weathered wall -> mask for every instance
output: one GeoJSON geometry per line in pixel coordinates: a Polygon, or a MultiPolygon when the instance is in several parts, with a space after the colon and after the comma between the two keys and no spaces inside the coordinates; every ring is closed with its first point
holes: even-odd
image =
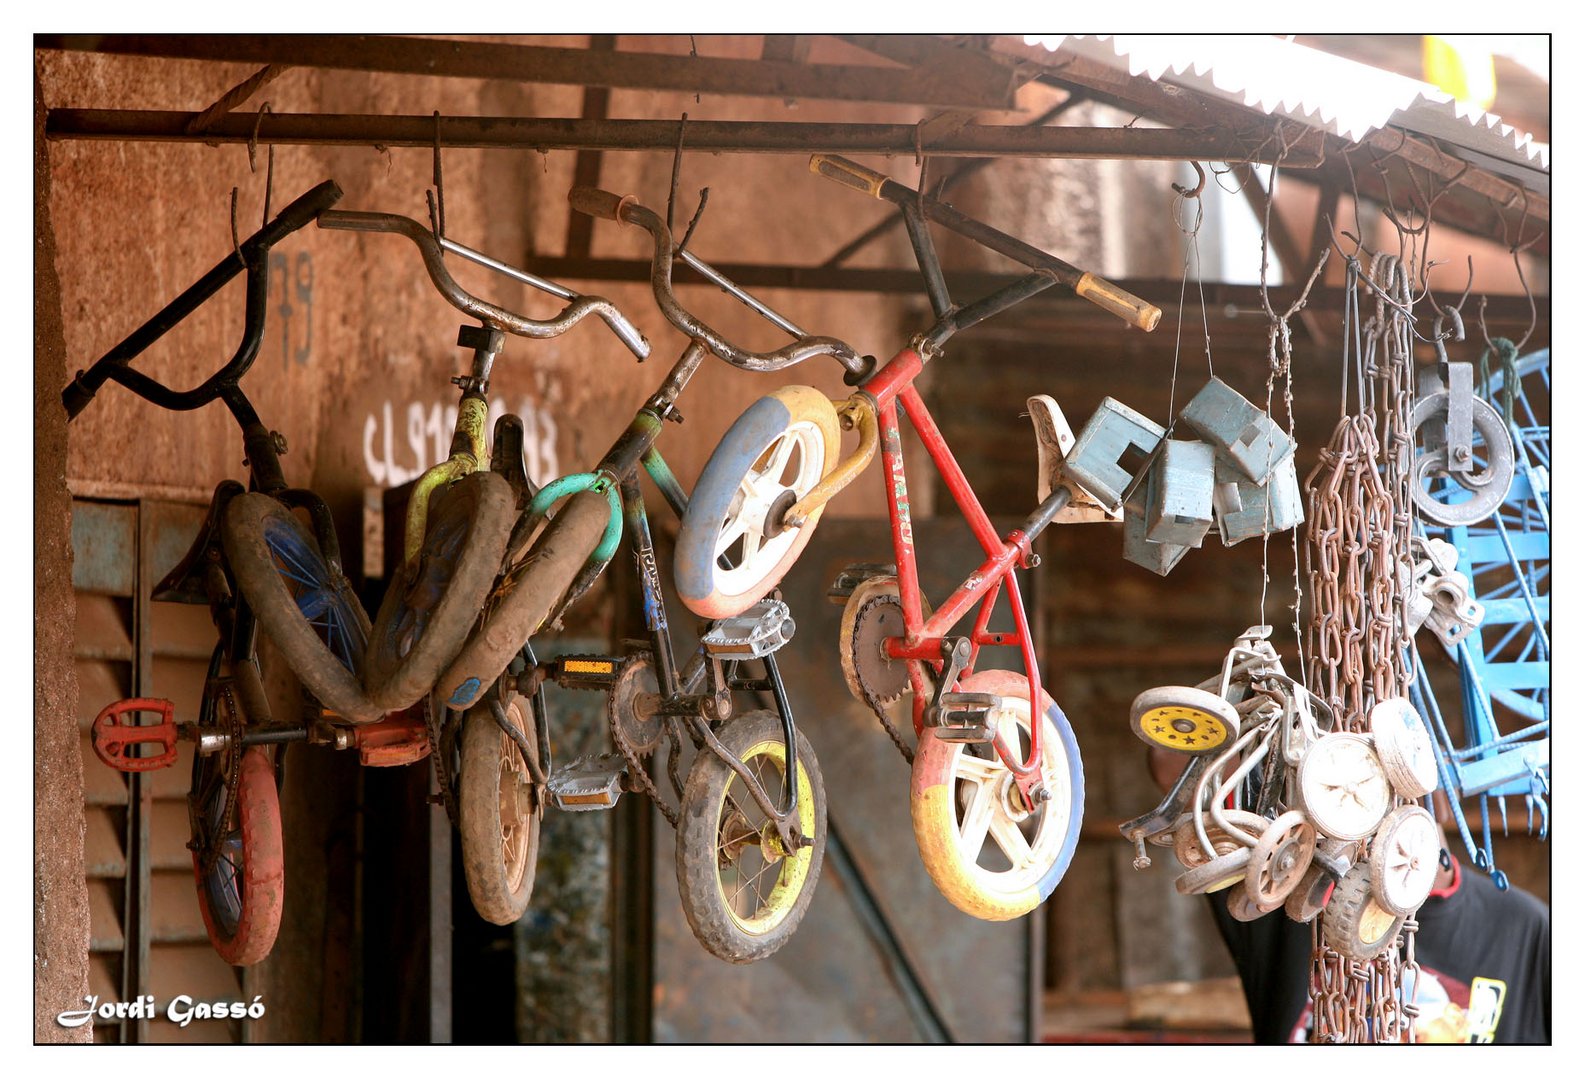
{"type": "Polygon", "coordinates": [[[54,1023],[56,1012],[79,1005],[88,987],[89,918],[84,863],[83,775],[76,724],[78,689],[72,658],[75,614],[70,537],[70,503],[63,468],[66,445],[65,412],[58,395],[66,370],[54,239],[48,208],[52,181],[44,148],[42,98],[35,82],[34,229],[34,549],[47,556],[36,561],[34,571],[34,638],[33,815],[38,824],[33,857],[34,1035],[35,1042],[89,1042],[93,1036],[90,1025],[67,1030],[54,1023]]]}

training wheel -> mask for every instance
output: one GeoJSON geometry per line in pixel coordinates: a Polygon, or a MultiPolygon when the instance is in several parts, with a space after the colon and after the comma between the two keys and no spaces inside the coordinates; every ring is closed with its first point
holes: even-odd
{"type": "Polygon", "coordinates": [[[1196,688],[1177,686],[1163,686],[1144,691],[1134,700],[1131,712],[1131,725],[1136,735],[1149,744],[1195,756],[1216,751],[1238,736],[1240,727],[1237,712],[1219,696],[1196,688]]]}
{"type": "Polygon", "coordinates": [[[1245,890],[1253,902],[1266,910],[1273,910],[1282,903],[1301,881],[1312,860],[1316,843],[1315,828],[1300,811],[1289,811],[1278,817],[1265,831],[1251,852],[1249,871],[1245,879],[1245,890]]]}

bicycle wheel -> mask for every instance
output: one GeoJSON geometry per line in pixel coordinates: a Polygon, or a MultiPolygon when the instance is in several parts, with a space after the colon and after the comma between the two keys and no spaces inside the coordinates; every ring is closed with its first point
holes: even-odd
{"type": "Polygon", "coordinates": [[[812,534],[822,511],[815,511],[801,528],[776,531],[769,524],[808,492],[833,468],[840,449],[840,429],[834,406],[824,394],[807,386],[786,386],[754,403],[729,429],[703,469],[682,521],[674,555],[674,577],[679,598],[692,612],[709,619],[737,615],[773,590],[795,561],[812,534]]]}
{"type": "MultiPolygon", "coordinates": [[[[500,926],[514,923],[526,909],[534,882],[542,813],[532,786],[532,776],[514,740],[502,731],[486,705],[470,709],[463,718],[458,793],[459,829],[465,877],[470,898],[481,917],[500,926]]],[[[537,764],[536,722],[529,699],[515,696],[504,706],[508,720],[524,734],[537,764]]]]}
{"type": "Polygon", "coordinates": [[[251,491],[234,497],[227,505],[222,529],[224,548],[237,584],[259,623],[304,687],[326,708],[348,722],[361,723],[379,720],[384,714],[363,692],[361,676],[370,624],[346,577],[327,566],[312,535],[285,505],[268,495],[251,491]]]}
{"type": "MultiPolygon", "coordinates": [[[[1082,823],[1084,788],[1082,764],[1074,735],[1063,713],[1044,693],[1041,776],[1052,797],[1031,811],[1021,806],[1013,776],[990,745],[946,742],[936,738],[935,728],[925,728],[915,758],[912,775],[911,808],[915,837],[925,869],[945,897],[963,912],[985,920],[1008,920],[1030,912],[1051,895],[1072,861],[1082,823]]],[[[1028,753],[1031,718],[1027,679],[1019,673],[992,670],[976,673],[958,682],[959,691],[997,694],[1004,702],[995,719],[1002,738],[1021,758],[1028,753]]]]}
{"type": "MultiPolygon", "coordinates": [[[[821,774],[812,750],[802,733],[797,733],[797,820],[805,843],[793,854],[784,850],[772,821],[763,813],[740,776],[709,749],[700,752],[685,783],[676,843],[678,887],[683,909],[696,938],[715,956],[733,963],[749,963],[774,953],[789,939],[808,908],[821,867],[826,831],[826,803],[821,774]]],[[[776,807],[786,804],[787,775],[786,746],[780,718],[769,711],[745,713],[718,732],[719,741],[751,771],[776,807]]]]}
{"type": "Polygon", "coordinates": [[[406,708],[431,689],[443,668],[458,655],[500,569],[514,519],[515,497],[505,478],[493,472],[474,472],[432,495],[421,554],[411,570],[405,560],[387,590],[373,625],[363,683],[371,701],[386,712],[406,708]]]}
{"type": "MultiPolygon", "coordinates": [[[[206,755],[195,753],[188,801],[192,856],[199,907],[212,946],[226,962],[240,967],[257,963],[270,953],[277,935],[284,899],[284,853],[276,778],[270,755],[264,747],[254,746],[243,751],[233,784],[233,749],[206,755]]],[[[212,676],[205,690],[204,715],[213,724],[216,711],[226,712],[220,726],[237,727],[233,714],[240,706],[232,690],[212,676]]]]}
{"type": "Polygon", "coordinates": [[[442,673],[433,688],[450,709],[470,708],[500,675],[527,640],[540,631],[584,563],[594,551],[610,519],[609,502],[603,494],[585,490],[573,495],[521,558],[500,577],[485,602],[480,620],[465,644],[442,673]]]}

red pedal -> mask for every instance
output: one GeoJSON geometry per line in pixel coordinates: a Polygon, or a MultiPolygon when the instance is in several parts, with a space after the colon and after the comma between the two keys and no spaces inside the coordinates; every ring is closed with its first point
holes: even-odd
{"type": "Polygon", "coordinates": [[[354,729],[354,742],[359,752],[361,765],[372,767],[386,767],[410,764],[426,757],[431,749],[422,713],[428,699],[422,699],[415,705],[401,711],[387,714],[384,719],[373,723],[361,725],[354,729]]]}
{"type": "Polygon", "coordinates": [[[170,766],[177,761],[177,727],[173,718],[174,702],[164,699],[132,698],[110,703],[97,715],[92,726],[92,742],[96,756],[109,767],[125,772],[144,772],[170,766]],[[141,712],[158,712],[163,719],[154,724],[136,724],[123,718],[141,712]],[[159,745],[161,753],[143,756],[131,756],[133,748],[159,745]]]}

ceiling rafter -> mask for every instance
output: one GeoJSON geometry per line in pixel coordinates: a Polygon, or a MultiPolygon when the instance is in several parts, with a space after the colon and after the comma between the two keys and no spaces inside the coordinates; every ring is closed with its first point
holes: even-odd
{"type": "Polygon", "coordinates": [[[751,60],[625,51],[599,52],[586,49],[379,35],[88,35],[35,35],[35,48],[189,60],[239,62],[418,75],[510,80],[522,82],[800,99],[909,104],[996,110],[1014,109],[1014,75],[1005,63],[975,70],[816,64],[773,58],[751,60]]]}

